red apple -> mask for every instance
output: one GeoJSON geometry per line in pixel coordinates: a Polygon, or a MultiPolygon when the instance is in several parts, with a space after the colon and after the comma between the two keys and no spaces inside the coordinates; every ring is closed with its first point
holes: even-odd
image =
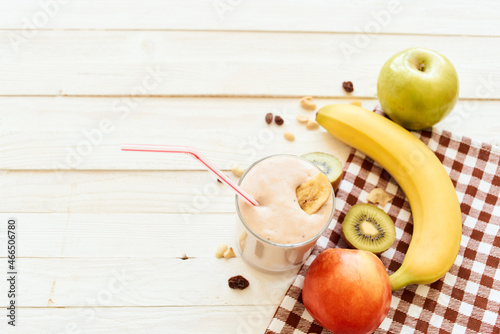
{"type": "Polygon", "coordinates": [[[378,328],[387,315],[391,304],[392,292],[388,274],[381,260],[372,253],[367,251],[335,248],[323,251],[311,264],[305,277],[302,295],[304,304],[307,310],[318,323],[335,334],[362,334],[371,333],[378,328]]]}

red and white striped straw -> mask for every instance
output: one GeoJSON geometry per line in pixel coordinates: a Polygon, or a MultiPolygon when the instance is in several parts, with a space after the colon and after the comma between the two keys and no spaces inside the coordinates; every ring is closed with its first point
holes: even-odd
{"type": "Polygon", "coordinates": [[[188,146],[162,145],[124,144],[123,144],[121,150],[126,151],[153,152],[174,153],[182,153],[191,155],[203,164],[206,168],[217,176],[219,180],[230,186],[233,190],[250,204],[255,206],[259,206],[259,203],[249,194],[231,180],[226,174],[221,171],[212,163],[200,154],[195,148],[188,146]]]}

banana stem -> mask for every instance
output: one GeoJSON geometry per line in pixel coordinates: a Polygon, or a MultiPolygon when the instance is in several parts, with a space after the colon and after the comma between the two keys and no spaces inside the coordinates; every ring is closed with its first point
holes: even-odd
{"type": "Polygon", "coordinates": [[[404,287],[409,284],[407,275],[406,277],[401,270],[397,270],[396,272],[389,276],[391,287],[393,291],[396,291],[404,287]]]}

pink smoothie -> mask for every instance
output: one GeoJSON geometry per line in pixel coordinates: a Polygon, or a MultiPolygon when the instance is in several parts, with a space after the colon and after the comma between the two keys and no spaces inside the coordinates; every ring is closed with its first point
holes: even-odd
{"type": "Polygon", "coordinates": [[[333,206],[333,191],[330,197],[318,212],[310,215],[303,211],[299,205],[296,195],[296,188],[321,172],[313,165],[307,161],[293,156],[279,155],[262,160],[248,171],[241,182],[241,186],[259,202],[260,206],[256,207],[250,205],[243,200],[239,199],[238,205],[243,219],[251,230],[264,239],[277,244],[298,244],[310,240],[323,230],[331,217],[333,206]]]}

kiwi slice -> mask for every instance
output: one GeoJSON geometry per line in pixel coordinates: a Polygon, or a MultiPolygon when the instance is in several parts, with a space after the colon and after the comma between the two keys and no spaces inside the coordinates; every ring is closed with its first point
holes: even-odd
{"type": "Polygon", "coordinates": [[[389,249],[394,242],[396,237],[396,233],[394,224],[391,218],[381,209],[372,204],[355,204],[348,212],[345,217],[342,226],[342,236],[350,247],[359,249],[369,251],[375,254],[379,254],[389,249]]]}
{"type": "Polygon", "coordinates": [[[343,169],[342,164],[338,158],[329,154],[320,152],[311,152],[313,153],[308,153],[301,156],[303,158],[310,161],[316,165],[328,178],[331,183],[335,192],[338,188],[343,175],[343,169]]]}

